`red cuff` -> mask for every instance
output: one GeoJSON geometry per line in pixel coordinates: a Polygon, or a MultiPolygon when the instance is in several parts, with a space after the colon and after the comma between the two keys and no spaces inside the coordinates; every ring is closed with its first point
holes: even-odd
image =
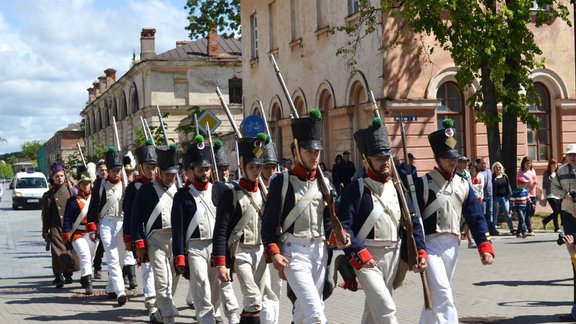
{"type": "Polygon", "coordinates": [[[365,248],[356,253],[353,253],[350,262],[356,270],[357,270],[361,269],[362,265],[372,259],[373,259],[373,257],[369,251],[365,248]]]}
{"type": "Polygon", "coordinates": [[[495,255],[492,244],[489,242],[485,242],[477,246],[479,247],[477,248],[480,255],[480,256],[484,253],[490,253],[494,258],[495,256],[495,255]]]}
{"type": "Polygon", "coordinates": [[[348,279],[350,280],[345,280],[344,284],[342,286],[343,289],[347,289],[351,291],[357,291],[358,289],[358,283],[356,279],[348,279]]]}
{"type": "Polygon", "coordinates": [[[212,261],[211,263],[212,267],[225,266],[226,266],[226,260],[225,256],[214,256],[212,257],[212,261]]]}
{"type": "Polygon", "coordinates": [[[86,225],[86,231],[89,232],[93,232],[97,230],[97,225],[93,222],[91,222],[86,225]]]}
{"type": "Polygon", "coordinates": [[[178,255],[176,258],[176,266],[182,266],[182,267],[186,266],[186,256],[184,255],[178,255]]]}
{"type": "Polygon", "coordinates": [[[275,243],[269,243],[267,247],[267,254],[271,257],[277,254],[280,254],[280,250],[277,244],[275,243]]]}
{"type": "Polygon", "coordinates": [[[69,241],[71,236],[72,235],[68,232],[69,233],[61,233],[61,239],[66,242],[67,241],[69,241]]]}
{"type": "Polygon", "coordinates": [[[146,248],[146,244],[145,240],[141,239],[142,240],[137,240],[135,243],[135,247],[138,249],[144,249],[146,248]]]}
{"type": "Polygon", "coordinates": [[[124,242],[127,243],[131,243],[132,241],[132,236],[128,234],[129,235],[124,235],[123,238],[124,242]]]}
{"type": "Polygon", "coordinates": [[[421,259],[425,259],[427,263],[428,261],[428,256],[426,250],[418,250],[418,258],[421,259]]]}

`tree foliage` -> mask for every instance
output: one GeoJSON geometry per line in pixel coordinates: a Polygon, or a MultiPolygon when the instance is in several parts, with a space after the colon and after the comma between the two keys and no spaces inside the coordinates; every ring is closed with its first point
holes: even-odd
{"type": "Polygon", "coordinates": [[[203,110],[198,106],[193,106],[187,110],[188,114],[186,118],[184,118],[190,121],[187,125],[182,125],[176,128],[176,131],[182,132],[186,135],[192,134],[195,135],[193,136],[198,135],[196,131],[196,124],[194,116],[199,116],[202,114],[203,110]]]}
{"type": "Polygon", "coordinates": [[[189,31],[189,38],[196,39],[205,38],[211,30],[216,30],[221,35],[226,38],[235,37],[240,37],[240,0],[187,0],[185,7],[189,12],[188,18],[189,24],[185,29],[189,31]]]}
{"type": "Polygon", "coordinates": [[[27,158],[31,160],[37,160],[37,153],[38,149],[44,144],[39,140],[31,140],[33,141],[28,141],[22,144],[21,147],[22,152],[21,150],[20,156],[23,157],[27,158]]]}
{"type": "Polygon", "coordinates": [[[0,161],[0,179],[3,179],[14,176],[13,175],[13,171],[11,165],[3,161],[0,161]]]}

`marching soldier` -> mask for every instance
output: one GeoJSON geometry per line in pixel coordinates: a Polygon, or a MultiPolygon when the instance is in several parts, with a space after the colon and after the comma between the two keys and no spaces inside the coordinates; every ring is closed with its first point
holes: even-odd
{"type": "Polygon", "coordinates": [[[177,279],[172,256],[172,242],[171,213],[173,202],[173,198],[176,192],[175,180],[179,169],[178,163],[179,157],[179,152],[175,144],[168,147],[157,147],[156,150],[159,173],[157,177],[138,191],[132,209],[132,233],[135,243],[138,262],[145,262],[149,259],[154,278],[154,283],[156,291],[156,304],[164,324],[173,324],[178,313],[173,301],[173,293],[177,283],[177,279]]]}
{"type": "MultiPolygon", "coordinates": [[[[124,240],[126,249],[132,251],[132,247],[133,240],[131,218],[133,206],[138,190],[155,178],[157,170],[157,159],[156,148],[149,139],[144,146],[139,147],[136,151],[138,166],[141,177],[131,183],[127,186],[123,202],[124,222],[123,231],[124,229],[124,240]]],[[[151,322],[157,321],[156,313],[157,311],[155,294],[154,279],[152,271],[149,262],[142,262],[140,265],[143,281],[143,291],[145,299],[145,307],[148,309],[151,322]]],[[[130,289],[134,289],[137,285],[134,266],[125,266],[124,268],[129,275],[130,289]]]]}
{"type": "Polygon", "coordinates": [[[454,274],[460,241],[460,219],[462,215],[468,224],[477,246],[481,261],[485,266],[493,263],[494,254],[486,222],[480,205],[468,181],[454,171],[456,167],[460,154],[456,148],[457,143],[454,137],[455,131],[451,120],[447,119],[442,123],[445,129],[437,130],[427,136],[434,154],[437,166],[434,170],[417,179],[415,185],[426,238],[426,248],[428,256],[428,269],[427,274],[432,300],[432,309],[423,309],[419,323],[427,324],[432,323],[458,323],[458,315],[454,303],[450,282],[454,274]]]}
{"type": "Polygon", "coordinates": [[[105,154],[106,166],[108,170],[108,176],[101,184],[98,191],[91,196],[88,213],[88,228],[93,229],[97,226],[104,249],[107,260],[108,270],[108,283],[106,290],[110,297],[116,297],[118,305],[121,306],[127,302],[122,272],[122,265],[133,263],[134,259],[130,251],[126,252],[123,240],[123,219],[122,206],[123,190],[124,184],[122,183],[123,161],[123,156],[112,145],[105,154]]]}
{"type": "MultiPolygon", "coordinates": [[[[398,195],[395,185],[391,179],[392,168],[390,146],[387,131],[380,118],[375,118],[370,127],[358,130],[354,135],[357,146],[363,158],[366,174],[343,189],[337,214],[344,227],[351,237],[352,246],[344,251],[354,268],[356,275],[366,295],[362,323],[398,323],[395,304],[392,298],[393,285],[400,261],[400,248],[402,237],[406,232],[402,231],[401,208],[398,195]]],[[[426,254],[423,233],[419,221],[414,221],[413,225],[420,259],[419,268],[423,270],[426,266],[426,254]]]]}
{"type": "MultiPolygon", "coordinates": [[[[214,323],[220,297],[221,284],[218,280],[216,270],[210,267],[210,256],[212,252],[212,238],[216,215],[216,208],[212,201],[212,185],[209,181],[211,171],[210,152],[209,144],[204,142],[204,138],[200,135],[195,138],[196,143],[189,145],[184,156],[184,165],[188,180],[185,186],[176,193],[172,210],[172,219],[173,251],[177,270],[181,273],[190,272],[189,285],[189,291],[192,295],[197,321],[201,323],[214,323]]],[[[238,323],[239,320],[235,312],[236,308],[225,313],[230,323],[238,323]]]]}
{"type": "Polygon", "coordinates": [[[78,255],[74,251],[67,248],[61,236],[63,219],[67,200],[72,195],[65,173],[65,168],[63,164],[59,162],[55,162],[51,166],[50,170],[52,186],[42,197],[42,236],[45,241],[50,244],[52,260],[52,268],[55,278],[53,282],[56,288],[61,288],[66,284],[73,283],[72,276],[73,271],[79,270],[79,262],[78,255]]]}
{"type": "Polygon", "coordinates": [[[262,170],[262,148],[270,138],[265,134],[261,133],[257,138],[244,138],[238,139],[238,146],[242,176],[239,182],[234,188],[225,191],[217,208],[216,222],[214,232],[213,265],[218,269],[218,278],[223,282],[231,282],[230,268],[237,274],[244,299],[240,323],[275,323],[277,308],[267,307],[272,304],[263,305],[263,293],[270,285],[268,273],[261,240],[260,227],[261,213],[265,198],[258,184],[258,178],[262,170]]]}
{"type": "Polygon", "coordinates": [[[220,140],[216,140],[214,143],[214,152],[216,161],[216,165],[218,174],[220,181],[224,183],[229,181],[229,169],[230,165],[225,148],[220,140]]]}
{"type": "Polygon", "coordinates": [[[94,224],[91,228],[87,227],[87,214],[91,196],[92,184],[95,179],[95,164],[89,163],[87,167],[81,166],[77,167],[77,194],[69,199],[66,204],[63,223],[63,230],[61,234],[62,238],[65,243],[72,241],[72,245],[75,251],[79,254],[80,262],[81,284],[84,289],[86,294],[92,294],[93,290],[92,281],[92,260],[94,257],[98,241],[96,237],[96,228],[94,224]]]}
{"type": "Polygon", "coordinates": [[[292,321],[297,324],[314,322],[326,323],[322,295],[324,285],[327,260],[327,247],[325,243],[325,236],[331,233],[332,225],[318,182],[317,171],[320,158],[322,131],[322,122],[319,110],[312,110],[309,117],[293,119],[291,126],[294,139],[293,154],[298,162],[289,172],[272,179],[262,220],[262,239],[268,256],[281,277],[286,279],[297,297],[292,321]]]}
{"type": "MultiPolygon", "coordinates": [[[[97,162],[96,167],[97,175],[96,179],[93,184],[92,192],[99,193],[101,184],[103,183],[108,176],[108,170],[106,166],[106,162],[103,158],[97,162]]],[[[104,254],[104,250],[103,245],[101,240],[98,240],[97,247],[93,262],[94,272],[93,279],[101,279],[102,277],[100,271],[101,271],[102,259],[104,254]]]]}

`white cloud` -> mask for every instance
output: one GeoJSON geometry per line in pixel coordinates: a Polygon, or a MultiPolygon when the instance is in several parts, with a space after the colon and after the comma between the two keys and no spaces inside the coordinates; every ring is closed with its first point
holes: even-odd
{"type": "Polygon", "coordinates": [[[7,143],[0,143],[0,154],[19,150],[22,143],[31,140],[47,140],[58,130],[64,128],[70,123],[80,121],[79,113],[84,107],[87,97],[86,89],[109,67],[116,69],[118,78],[128,70],[133,50],[139,56],[140,46],[140,32],[143,27],[152,27],[156,29],[156,52],[160,53],[174,47],[176,41],[188,38],[185,28],[187,14],[183,8],[185,1],[169,0],[55,0],[39,3],[33,0],[10,0],[0,2],[0,87],[0,136],[7,138],[7,143]]]}

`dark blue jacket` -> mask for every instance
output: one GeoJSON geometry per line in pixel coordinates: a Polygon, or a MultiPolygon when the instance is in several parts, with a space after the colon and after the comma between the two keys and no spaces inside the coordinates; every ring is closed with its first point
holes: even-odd
{"type": "MultiPolygon", "coordinates": [[[[131,218],[131,232],[133,239],[137,246],[141,246],[137,241],[146,240],[146,225],[150,217],[152,212],[160,200],[158,196],[151,180],[151,182],[145,185],[139,190],[138,190],[132,207],[131,218]]],[[[152,226],[151,231],[155,229],[162,229],[162,220],[161,216],[158,216],[152,226]]]]}
{"type": "MultiPolygon", "coordinates": [[[[174,257],[182,256],[186,254],[185,245],[189,238],[185,237],[188,227],[192,219],[196,212],[197,208],[195,199],[190,194],[188,185],[178,190],[174,197],[171,215],[172,237],[172,245],[174,257]]],[[[192,234],[191,238],[200,238],[200,227],[197,227],[192,234]]]]}

